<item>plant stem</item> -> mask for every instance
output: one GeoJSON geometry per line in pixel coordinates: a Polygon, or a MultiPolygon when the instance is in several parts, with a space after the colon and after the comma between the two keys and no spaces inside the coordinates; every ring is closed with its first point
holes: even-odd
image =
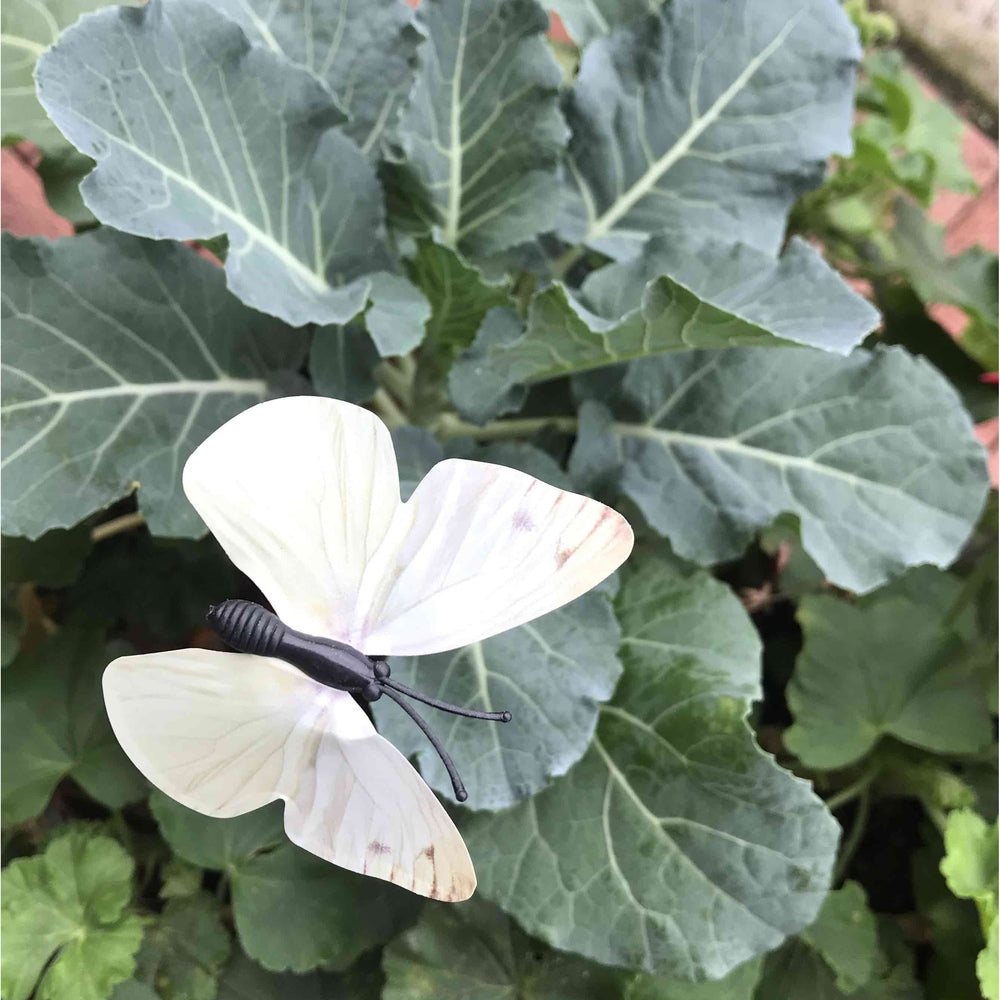
{"type": "Polygon", "coordinates": [[[134,529],[145,524],[144,515],[138,512],[133,512],[110,520],[94,527],[91,532],[91,542],[96,543],[118,534],[134,529]]]}
{"type": "Polygon", "coordinates": [[[409,421],[385,389],[380,387],[375,393],[371,401],[372,408],[389,428],[391,430],[406,425],[409,421]]]}
{"type": "Polygon", "coordinates": [[[531,436],[544,429],[551,429],[574,434],[578,426],[577,417],[555,417],[527,418],[498,421],[481,426],[464,421],[453,413],[443,413],[433,426],[434,433],[443,439],[460,438],[469,438],[481,441],[503,440],[531,436]]]}

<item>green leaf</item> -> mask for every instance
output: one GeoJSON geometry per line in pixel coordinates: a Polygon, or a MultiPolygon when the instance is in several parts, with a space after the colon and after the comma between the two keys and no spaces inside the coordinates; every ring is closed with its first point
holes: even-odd
{"type": "Polygon", "coordinates": [[[81,154],[60,136],[65,148],[56,153],[45,155],[36,169],[44,187],[46,199],[54,212],[70,221],[76,227],[89,226],[95,223],[96,219],[84,203],[80,191],[80,185],[84,177],[94,169],[95,163],[89,156],[81,154]]]}
{"type": "Polygon", "coordinates": [[[979,907],[985,930],[996,916],[998,890],[997,823],[989,824],[973,810],[961,809],[949,813],[944,833],[945,855],[940,867],[948,886],[957,897],[973,899],[979,907]]]}
{"type": "Polygon", "coordinates": [[[27,626],[27,622],[16,603],[5,595],[0,595],[0,666],[6,666],[14,660],[18,653],[21,638],[27,626]]]}
{"type": "Polygon", "coordinates": [[[915,979],[908,963],[904,961],[889,962],[883,959],[878,977],[860,990],[846,994],[838,988],[834,973],[818,953],[798,939],[794,939],[766,959],[763,977],[753,1000],[806,1000],[840,1000],[849,996],[853,1000],[923,1000],[924,994],[920,985],[915,979]]]}
{"type": "Polygon", "coordinates": [[[134,956],[142,937],[142,921],[126,910],[132,893],[133,860],[117,842],[82,828],[71,828],[51,842],[42,855],[12,861],[2,874],[3,958],[2,980],[4,1000],[26,1000],[37,987],[37,1000],[105,1000],[114,985],[130,977],[135,966],[134,956]]]}
{"type": "MultiPolygon", "coordinates": [[[[961,396],[963,403],[973,420],[978,422],[989,419],[997,414],[997,391],[992,385],[982,382],[983,365],[971,357],[961,344],[928,315],[925,307],[910,285],[878,280],[875,284],[876,302],[883,316],[884,327],[878,334],[878,342],[887,345],[900,344],[913,354],[924,356],[942,372],[961,396]]],[[[963,342],[967,348],[970,344],[965,338],[975,324],[970,324],[963,333],[963,342]]]]}
{"type": "Polygon", "coordinates": [[[642,974],[635,977],[625,990],[622,1000],[751,1000],[762,971],[762,960],[757,958],[741,964],[721,979],[695,982],[664,976],[642,974]]]}
{"type": "Polygon", "coordinates": [[[625,671],[611,704],[603,706],[591,750],[567,774],[530,800],[503,813],[473,815],[462,827],[478,870],[480,894],[499,903],[527,932],[596,960],[688,979],[718,978],[812,922],[825,894],[838,835],[837,824],[805,783],[782,770],[757,747],[744,721],[752,699],[759,697],[760,643],[738,600],[726,587],[700,572],[687,576],[659,558],[637,558],[616,599],[625,671]]]}
{"type": "Polygon", "coordinates": [[[418,354],[411,409],[415,416],[428,412],[440,412],[447,402],[447,375],[459,352],[470,346],[488,311],[496,307],[512,304],[505,284],[490,284],[479,270],[466,263],[456,252],[428,240],[420,240],[416,254],[409,266],[410,277],[421,289],[431,303],[431,315],[426,324],[426,334],[418,354]]]}
{"type": "Polygon", "coordinates": [[[84,524],[71,529],[54,529],[34,540],[11,536],[2,536],[2,568],[0,572],[0,584],[5,587],[19,583],[31,582],[44,587],[59,588],[69,586],[78,578],[92,546],[90,525],[84,524]]]}
{"type": "Polygon", "coordinates": [[[414,919],[419,898],[388,883],[351,873],[321,860],[285,841],[281,823],[281,809],[276,804],[235,819],[214,819],[197,814],[156,791],[150,803],[166,840],[181,858],[204,867],[223,869],[231,881],[233,917],[242,946],[248,955],[269,970],[302,972],[317,968],[345,969],[363,952],[386,941],[414,919]]]}
{"type": "Polygon", "coordinates": [[[371,303],[365,315],[366,327],[381,356],[385,357],[406,355],[419,345],[424,335],[424,327],[431,314],[431,307],[421,292],[405,278],[389,273],[383,272],[371,276],[371,303]]]}
{"type": "Polygon", "coordinates": [[[335,4],[275,4],[267,0],[222,0],[216,7],[240,25],[252,41],[272,49],[305,70],[328,88],[350,119],[343,129],[368,156],[378,157],[384,136],[391,133],[412,86],[422,34],[414,23],[412,11],[399,0],[343,0],[335,4]]]}
{"type": "Polygon", "coordinates": [[[363,959],[345,973],[317,972],[300,976],[268,972],[242,954],[238,954],[224,971],[219,984],[218,1000],[380,1000],[383,979],[376,954],[375,960],[363,959]]]}
{"type": "Polygon", "coordinates": [[[948,578],[947,596],[933,601],[908,598],[891,591],[854,606],[830,596],[809,597],[799,604],[798,618],[804,634],[804,643],[787,696],[795,724],[785,732],[785,745],[809,767],[828,769],[842,768],[862,758],[885,736],[941,753],[970,753],[987,747],[993,738],[989,710],[984,701],[980,650],[963,651],[963,644],[944,623],[961,590],[959,580],[948,578]]]}
{"type": "Polygon", "coordinates": [[[582,48],[594,39],[609,33],[612,29],[646,15],[660,4],[661,0],[551,0],[549,6],[561,17],[568,32],[577,45],[582,48]]]}
{"type": "Polygon", "coordinates": [[[163,899],[175,899],[193,896],[201,889],[203,872],[200,868],[175,857],[170,860],[164,867],[161,874],[162,882],[159,894],[163,899]]]}
{"type": "Polygon", "coordinates": [[[794,239],[780,261],[749,246],[683,238],[652,238],[636,260],[609,265],[589,275],[577,299],[564,285],[555,282],[532,299],[525,331],[514,339],[487,346],[479,342],[455,367],[451,383],[456,397],[481,399],[503,396],[516,384],[536,383],[598,367],[670,351],[743,345],[784,345],[799,343],[845,355],[878,323],[878,312],[848,287],[811,246],[794,239]]]}
{"type": "Polygon", "coordinates": [[[875,143],[890,152],[896,161],[921,155],[926,156],[932,166],[932,185],[966,193],[975,192],[976,185],[964,161],[961,138],[966,124],[952,109],[948,101],[926,93],[920,80],[907,69],[902,53],[896,50],[874,51],[865,58],[863,68],[868,81],[859,94],[859,103],[867,107],[873,105],[883,114],[868,115],[856,125],[856,135],[864,141],[875,143]]]}
{"type": "MultiPolygon", "coordinates": [[[[610,698],[622,669],[616,655],[619,633],[608,596],[595,591],[535,621],[455,651],[422,657],[391,658],[392,677],[433,696],[478,711],[510,710],[513,720],[505,725],[458,724],[446,726],[442,738],[468,788],[469,798],[464,804],[469,809],[502,809],[537,792],[556,776],[564,774],[585,752],[597,724],[598,703],[610,698]]],[[[378,703],[373,707],[379,730],[407,756],[417,755],[425,781],[441,793],[450,793],[451,782],[439,758],[422,735],[395,705],[378,703]]]]}
{"type": "Polygon", "coordinates": [[[973,320],[958,342],[985,368],[994,372],[998,366],[998,256],[977,246],[956,255],[949,255],[944,246],[944,228],[930,221],[918,207],[905,199],[896,202],[896,225],[891,234],[896,263],[925,304],[944,303],[957,305],[973,320]]]}
{"type": "Polygon", "coordinates": [[[374,371],[380,360],[379,352],[366,329],[358,323],[323,327],[315,331],[309,357],[309,372],[317,394],[361,404],[371,399],[377,387],[374,371]]]}
{"type": "Polygon", "coordinates": [[[4,694],[2,708],[3,824],[21,822],[43,811],[58,781],[71,776],[92,796],[113,809],[142,797],[147,785],[118,746],[105,713],[101,687],[102,671],[111,658],[125,651],[121,645],[106,647],[102,628],[68,624],[31,652],[22,654],[4,671],[4,694]]]}
{"type": "Polygon", "coordinates": [[[400,166],[393,173],[408,214],[415,217],[422,232],[433,231],[441,243],[470,255],[486,256],[523,242],[554,227],[559,207],[558,165],[566,140],[566,127],[556,105],[561,72],[540,34],[548,29],[548,15],[532,0],[426,0],[418,12],[427,32],[413,94],[398,128],[400,166]]]}
{"type": "Polygon", "coordinates": [[[147,931],[137,956],[136,978],[154,987],[164,1000],[216,1000],[218,974],[229,956],[232,944],[222,920],[220,903],[204,893],[188,897],[169,901],[157,920],[147,931]]]}
{"type": "Polygon", "coordinates": [[[98,219],[125,231],[156,238],[210,238],[225,232],[230,240],[225,269],[231,291],[249,305],[296,325],[347,321],[361,309],[369,293],[369,273],[386,270],[390,262],[383,244],[382,192],[372,166],[351,139],[331,127],[344,119],[325,86],[278,54],[250,44],[240,28],[208,4],[193,0],[155,0],[140,8],[112,8],[89,16],[63,34],[58,43],[38,61],[38,95],[46,111],[75,146],[99,162],[81,186],[85,202],[98,219]]]}
{"type": "Polygon", "coordinates": [[[386,981],[382,1000],[564,1000],[611,1000],[622,995],[622,988],[632,977],[621,971],[599,966],[573,955],[557,952],[528,937],[502,912],[484,902],[473,900],[453,906],[427,906],[416,926],[397,938],[384,952],[386,981]]]}
{"type": "Polygon", "coordinates": [[[158,790],[154,790],[150,798],[150,807],[166,841],[181,859],[200,867],[220,870],[230,873],[240,864],[284,842],[284,838],[281,803],[273,803],[252,812],[230,819],[221,820],[208,818],[179,804],[158,790]]]}
{"type": "Polygon", "coordinates": [[[517,383],[504,368],[493,368],[506,348],[519,342],[523,336],[524,324],[514,309],[495,307],[486,314],[473,344],[456,362],[449,374],[449,394],[455,406],[462,415],[476,423],[484,424],[503,414],[518,410],[524,403],[527,393],[526,387],[517,383]]]}
{"type": "Polygon", "coordinates": [[[584,243],[616,258],[635,256],[649,235],[725,236],[775,254],[783,238],[787,213],[796,196],[820,183],[830,153],[849,153],[853,67],[860,54],[855,32],[835,0],[672,0],[661,12],[591,44],[584,54],[576,85],[564,108],[573,134],[569,147],[568,194],[559,234],[570,243],[584,243]]]}
{"type": "Polygon", "coordinates": [[[854,993],[870,981],[875,974],[879,956],[877,928],[874,916],[868,908],[864,890],[857,882],[847,881],[842,888],[830,891],[814,923],[801,933],[800,938],[823,958],[835,974],[837,988],[847,994],[854,993]]]}
{"type": "Polygon", "coordinates": [[[181,491],[180,470],[193,448],[222,423],[268,395],[268,377],[277,370],[297,368],[305,354],[306,338],[275,320],[251,310],[225,292],[221,270],[184,248],[167,242],[149,242],[105,229],[59,242],[3,236],[4,298],[3,448],[6,456],[2,530],[34,538],[53,527],[67,527],[139,486],[139,506],[154,533],[188,537],[202,534],[205,528],[181,491]]]}
{"type": "Polygon", "coordinates": [[[956,898],[949,890],[939,867],[944,851],[943,842],[937,830],[926,823],[921,831],[924,845],[914,853],[912,861],[913,887],[917,912],[926,923],[931,949],[924,976],[927,1000],[983,1000],[975,970],[977,956],[982,944],[980,920],[975,905],[969,900],[956,898]]]}
{"type": "Polygon", "coordinates": [[[620,371],[585,376],[579,387],[583,395],[609,403],[616,419],[612,429],[622,454],[621,490],[638,505],[652,528],[669,538],[677,554],[708,565],[740,554],[754,532],[787,511],[799,517],[804,548],[833,583],[856,592],[871,589],[910,564],[950,565],[974,525],[986,493],[984,455],[954,391],[931,365],[898,349],[855,352],[846,359],[799,349],[741,348],[718,352],[690,352],[635,362],[620,371]]]}
{"type": "MultiPolygon", "coordinates": [[[[514,718],[507,725],[472,725],[457,720],[440,735],[468,787],[467,809],[502,809],[540,790],[552,777],[563,774],[583,755],[593,735],[600,701],[609,699],[622,670],[617,657],[619,630],[610,604],[614,587],[593,591],[549,615],[486,640],[445,653],[419,657],[392,657],[389,661],[393,677],[434,697],[480,711],[509,710],[514,718]]],[[[424,779],[437,790],[451,796],[452,784],[440,760],[421,733],[395,705],[384,700],[372,706],[379,730],[407,756],[418,756],[424,779]]],[[[573,486],[550,456],[528,445],[501,444],[462,452],[454,444],[447,450],[448,457],[458,456],[516,468],[562,489],[573,486]]],[[[404,498],[446,452],[430,435],[415,428],[402,428],[393,434],[404,498]]]]}
{"type": "Polygon", "coordinates": [[[183,539],[157,539],[141,531],[103,541],[92,554],[80,579],[65,597],[65,613],[76,615],[91,622],[121,623],[159,645],[169,645],[204,624],[205,615],[210,604],[235,592],[238,585],[236,572],[218,543],[210,536],[198,541],[183,539]]]}
{"type": "Polygon", "coordinates": [[[2,81],[0,91],[4,141],[14,138],[31,140],[46,155],[62,151],[69,145],[41,107],[35,94],[34,69],[39,56],[56,40],[63,29],[74,22],[80,15],[105,5],[108,0],[46,0],[45,4],[29,0],[9,0],[4,4],[0,20],[2,67],[2,81]]]}

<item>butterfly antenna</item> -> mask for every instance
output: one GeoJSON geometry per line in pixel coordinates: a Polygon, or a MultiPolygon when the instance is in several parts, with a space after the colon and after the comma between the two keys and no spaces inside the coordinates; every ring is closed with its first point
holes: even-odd
{"type": "Polygon", "coordinates": [[[383,690],[386,695],[395,702],[405,711],[421,730],[431,743],[438,754],[449,775],[457,801],[464,802],[468,796],[464,785],[451,758],[438,738],[419,714],[401,698],[399,694],[385,686],[383,681],[383,690]]]}
{"type": "Polygon", "coordinates": [[[492,712],[481,712],[468,709],[445,702],[439,700],[410,688],[392,678],[386,678],[381,681],[383,687],[390,687],[398,692],[428,705],[453,714],[476,719],[506,723],[511,721],[511,715],[510,711],[492,712]]]}

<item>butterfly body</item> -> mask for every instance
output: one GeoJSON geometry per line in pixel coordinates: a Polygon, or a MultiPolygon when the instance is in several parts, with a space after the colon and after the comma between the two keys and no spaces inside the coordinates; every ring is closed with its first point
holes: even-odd
{"type": "Polygon", "coordinates": [[[370,702],[380,698],[383,690],[378,682],[389,674],[381,660],[374,660],[347,644],[323,637],[310,635],[288,627],[273,613],[253,602],[241,600],[229,600],[210,608],[206,619],[224,641],[239,652],[279,658],[295,667],[314,680],[326,686],[356,694],[370,702]],[[376,663],[380,674],[386,671],[381,678],[376,673],[376,663]]]}

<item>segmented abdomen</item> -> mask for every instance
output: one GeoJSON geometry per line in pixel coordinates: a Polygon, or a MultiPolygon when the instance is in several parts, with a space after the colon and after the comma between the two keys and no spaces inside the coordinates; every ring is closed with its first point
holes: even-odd
{"type": "Polygon", "coordinates": [[[226,644],[241,652],[266,656],[275,655],[285,633],[285,626],[276,615],[259,605],[249,601],[232,599],[211,607],[206,617],[209,623],[226,644]]]}

